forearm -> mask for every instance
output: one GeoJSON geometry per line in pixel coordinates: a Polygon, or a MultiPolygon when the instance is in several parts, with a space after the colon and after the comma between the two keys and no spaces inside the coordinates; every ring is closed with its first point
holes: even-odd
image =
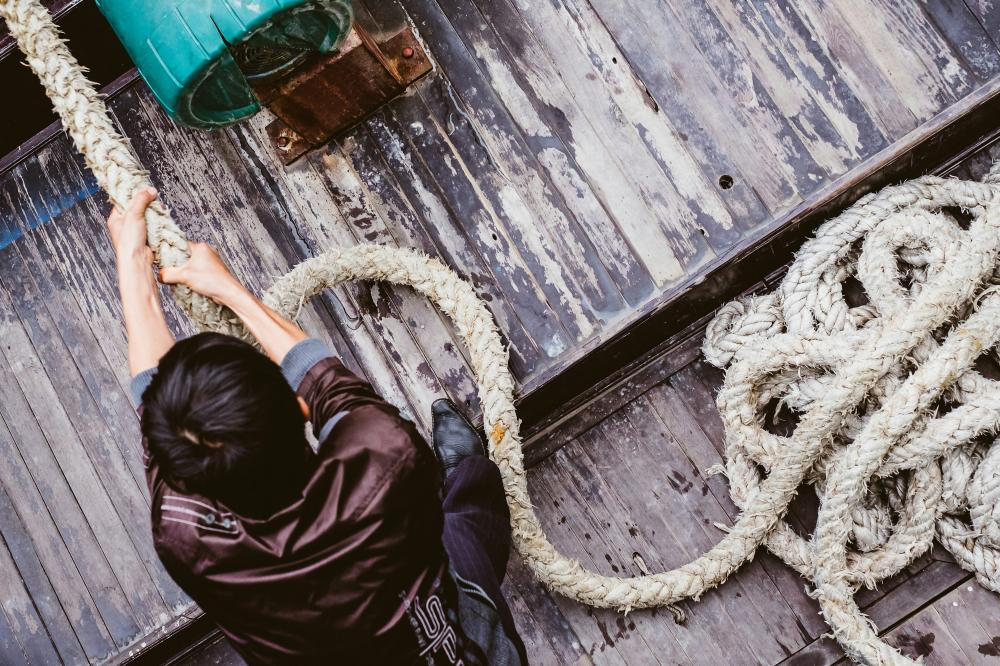
{"type": "Polygon", "coordinates": [[[130,371],[133,376],[157,365],[162,357],[174,343],[174,339],[167,325],[155,279],[148,261],[140,258],[126,260],[119,263],[119,287],[128,342],[128,354],[130,371]]]}
{"type": "Polygon", "coordinates": [[[264,351],[271,359],[280,364],[288,352],[298,343],[308,338],[307,334],[297,325],[268,307],[244,287],[234,281],[233,285],[227,288],[220,298],[220,302],[231,309],[241,320],[258,341],[264,351]]]}

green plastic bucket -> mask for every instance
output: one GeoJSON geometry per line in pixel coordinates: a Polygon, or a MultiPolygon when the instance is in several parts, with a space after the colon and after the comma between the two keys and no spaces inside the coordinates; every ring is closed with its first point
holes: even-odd
{"type": "Polygon", "coordinates": [[[97,0],[97,4],[113,28],[157,99],[176,120],[190,126],[208,128],[228,125],[255,114],[261,108],[250,86],[254,79],[274,76],[293,67],[310,53],[328,53],[338,48],[348,34],[353,16],[351,0],[97,0]]]}

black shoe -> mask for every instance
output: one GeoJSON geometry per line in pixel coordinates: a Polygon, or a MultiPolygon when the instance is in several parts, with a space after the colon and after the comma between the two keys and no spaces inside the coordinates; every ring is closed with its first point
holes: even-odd
{"type": "Polygon", "coordinates": [[[435,451],[446,477],[466,458],[473,455],[485,455],[485,448],[481,434],[449,399],[437,399],[432,406],[433,442],[435,451]]]}

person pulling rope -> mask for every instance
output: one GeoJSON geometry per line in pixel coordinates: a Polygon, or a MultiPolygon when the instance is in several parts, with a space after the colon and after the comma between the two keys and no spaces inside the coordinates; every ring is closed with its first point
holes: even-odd
{"type": "MultiPolygon", "coordinates": [[[[875,664],[909,662],[881,640],[852,598],[855,591],[897,572],[931,546],[934,535],[988,588],[997,590],[996,547],[1000,546],[997,497],[999,448],[980,439],[1000,428],[1000,386],[972,369],[977,357],[996,346],[1000,335],[1000,295],[994,287],[1000,241],[1000,165],[981,183],[925,177],[869,195],[826,225],[804,247],[777,292],[724,306],[706,333],[705,356],[728,372],[717,400],[727,433],[726,474],[741,515],[718,544],[699,558],[672,571],[633,577],[601,576],[560,553],[547,538],[535,514],[527,486],[507,354],[493,318],[472,287],[440,262],[415,251],[368,244],[334,250],[303,261],[264,294],[265,304],[292,319],[304,301],[325,289],[351,280],[376,280],[410,286],[427,297],[450,318],[469,351],[482,406],[489,455],[499,467],[509,508],[514,548],[548,588],[587,605],[624,611],[676,604],[721,584],[763,544],[816,585],[816,595],[836,637],[854,661],[875,664]],[[814,537],[800,537],[783,517],[801,484],[811,483],[822,499],[814,537]],[[774,435],[763,428],[764,412],[773,400],[801,414],[790,437],[774,435]],[[870,303],[851,307],[842,293],[848,276],[862,281],[870,303]],[[967,231],[940,210],[951,206],[969,210],[973,219],[967,231]],[[903,277],[896,266],[897,257],[907,266],[903,277]]],[[[62,40],[46,9],[36,0],[0,0],[0,12],[80,152],[115,206],[124,210],[135,194],[148,186],[147,174],[109,120],[105,106],[62,40]]],[[[149,245],[162,268],[183,266],[189,258],[188,243],[165,206],[156,201],[146,211],[149,245]]],[[[251,339],[233,312],[179,285],[173,295],[201,329],[251,339]]]]}

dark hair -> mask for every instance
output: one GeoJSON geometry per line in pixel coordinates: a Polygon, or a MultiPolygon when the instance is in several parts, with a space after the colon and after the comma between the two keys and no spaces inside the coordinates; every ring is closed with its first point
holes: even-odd
{"type": "Polygon", "coordinates": [[[159,363],[158,371],[143,396],[142,434],[147,438],[150,452],[168,485],[179,491],[217,499],[236,512],[255,517],[267,516],[291,502],[302,491],[308,446],[305,437],[305,420],[293,391],[276,364],[248,344],[230,336],[204,332],[176,343],[159,363]]]}

